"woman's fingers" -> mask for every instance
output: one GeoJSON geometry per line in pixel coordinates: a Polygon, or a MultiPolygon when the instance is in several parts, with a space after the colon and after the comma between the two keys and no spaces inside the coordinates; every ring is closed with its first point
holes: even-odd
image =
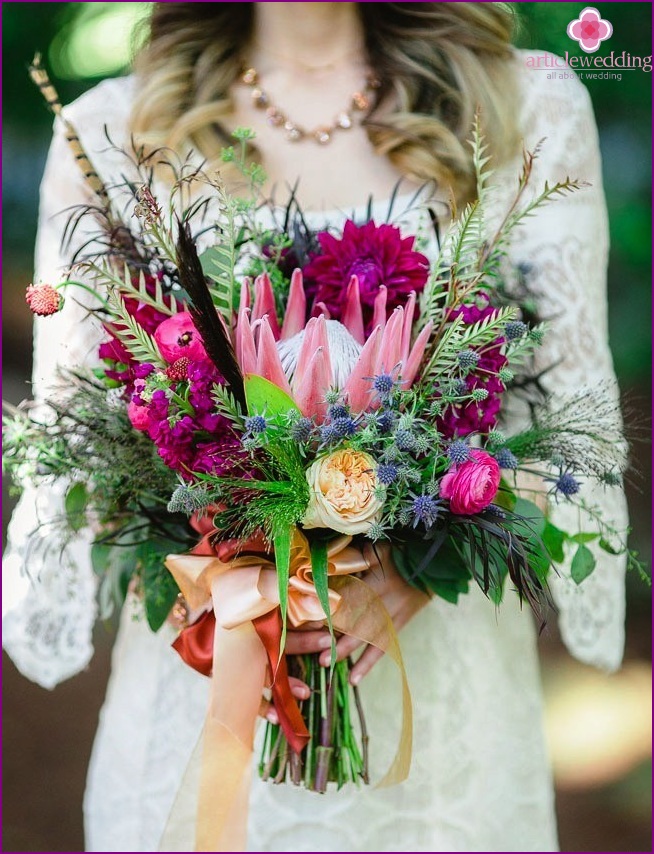
{"type": "Polygon", "coordinates": [[[286,638],[285,652],[289,654],[303,654],[316,653],[330,648],[331,642],[329,632],[324,629],[318,630],[308,630],[288,631],[286,638]]]}
{"type": "Polygon", "coordinates": [[[366,674],[370,671],[374,664],[382,658],[384,654],[382,650],[369,644],[365,650],[351,670],[349,680],[352,685],[357,685],[366,674]]]}
{"type": "Polygon", "coordinates": [[[295,677],[289,677],[289,682],[293,696],[300,700],[308,699],[310,695],[310,689],[308,685],[300,679],[295,677]]]}
{"type": "MultiPolygon", "coordinates": [[[[309,686],[301,680],[295,677],[288,677],[292,695],[299,700],[305,700],[309,698],[311,692],[309,686]]],[[[259,715],[273,724],[278,724],[279,720],[277,712],[273,704],[263,697],[259,709],[259,715]]]]}
{"type": "MultiPolygon", "coordinates": [[[[351,655],[357,649],[363,645],[361,641],[349,635],[344,635],[336,642],[336,651],[337,661],[341,661],[351,655]]],[[[325,666],[329,666],[331,662],[331,649],[329,649],[320,656],[319,661],[320,665],[325,666]]]]}

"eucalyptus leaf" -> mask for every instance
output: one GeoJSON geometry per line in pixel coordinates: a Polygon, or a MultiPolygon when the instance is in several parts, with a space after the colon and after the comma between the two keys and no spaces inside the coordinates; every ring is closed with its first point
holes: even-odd
{"type": "Polygon", "coordinates": [[[579,584],[593,572],[596,562],[594,555],[585,545],[581,544],[578,547],[571,564],[571,577],[576,584],[579,584]]]}

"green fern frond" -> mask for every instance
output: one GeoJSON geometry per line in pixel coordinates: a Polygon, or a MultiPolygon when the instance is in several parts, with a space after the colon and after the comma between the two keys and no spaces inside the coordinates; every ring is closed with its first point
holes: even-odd
{"type": "Polygon", "coordinates": [[[119,339],[134,358],[139,361],[149,362],[156,367],[166,368],[166,364],[153,337],[143,329],[129,313],[120,297],[114,293],[110,293],[108,302],[115,322],[107,325],[112,334],[119,339]]]}
{"type": "Polygon", "coordinates": [[[212,398],[216,406],[216,412],[230,421],[236,426],[240,428],[244,428],[244,416],[239,403],[231,392],[228,387],[221,385],[215,384],[212,393],[212,398]]]}

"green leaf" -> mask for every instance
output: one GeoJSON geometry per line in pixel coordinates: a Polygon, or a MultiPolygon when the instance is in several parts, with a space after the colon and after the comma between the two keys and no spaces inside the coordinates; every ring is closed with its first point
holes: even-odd
{"type": "Polygon", "coordinates": [[[328,566],[327,543],[324,541],[319,541],[312,544],[311,549],[312,568],[313,580],[319,600],[325,614],[332,642],[331,649],[331,666],[330,673],[332,672],[336,662],[336,646],[330,611],[328,593],[328,566]]]}
{"type": "Polygon", "coordinates": [[[67,491],[65,498],[65,510],[70,527],[75,531],[79,531],[84,525],[86,520],[85,511],[88,501],[88,493],[85,484],[80,481],[71,485],[67,491]]]}
{"type": "Polygon", "coordinates": [[[579,584],[594,571],[596,563],[594,555],[585,545],[580,544],[573,558],[571,566],[571,576],[575,583],[579,584]]]}
{"type": "Polygon", "coordinates": [[[623,552],[614,547],[609,541],[604,538],[600,538],[598,545],[604,551],[609,554],[614,555],[619,555],[623,552]]]}
{"type": "Polygon", "coordinates": [[[515,492],[509,485],[504,478],[502,478],[498,492],[493,501],[494,504],[502,508],[510,511],[514,510],[517,498],[515,492]]]}
{"type": "Polygon", "coordinates": [[[288,587],[290,568],[290,557],[291,543],[294,526],[281,526],[275,532],[273,540],[277,575],[282,623],[282,633],[280,643],[280,656],[283,652],[286,638],[286,619],[288,603],[288,587]]]}
{"type": "Polygon", "coordinates": [[[517,498],[513,511],[517,515],[525,517],[528,521],[530,529],[542,537],[546,524],[545,516],[542,510],[533,502],[523,498],[517,498]]]}
{"type": "Polygon", "coordinates": [[[431,541],[415,537],[402,544],[395,544],[392,548],[393,561],[400,575],[410,584],[425,592],[430,591],[447,601],[456,604],[461,593],[468,593],[470,573],[461,556],[450,541],[443,543],[434,558],[417,575],[417,573],[432,545],[431,541]]]}
{"type": "Polygon", "coordinates": [[[260,376],[248,373],[244,378],[244,384],[249,414],[252,416],[256,414],[272,417],[285,414],[291,411],[299,412],[297,405],[289,395],[273,383],[260,376]]]}
{"type": "Polygon", "coordinates": [[[570,540],[578,544],[583,544],[594,541],[599,537],[599,533],[587,533],[581,532],[574,535],[569,536],[570,540]]]}
{"type": "Polygon", "coordinates": [[[139,556],[142,567],[142,571],[146,617],[149,626],[153,632],[157,632],[165,622],[179,594],[179,588],[172,575],[165,566],[164,561],[167,554],[174,553],[179,550],[179,544],[161,540],[153,541],[141,544],[139,551],[139,556]]]}
{"type": "Polygon", "coordinates": [[[567,537],[566,533],[555,526],[551,522],[547,521],[542,534],[542,539],[553,561],[559,563],[563,562],[565,555],[564,556],[563,544],[567,537]]]}
{"type": "Polygon", "coordinates": [[[108,568],[112,550],[111,546],[101,543],[93,543],[91,547],[91,560],[93,569],[96,575],[103,576],[108,568]]]}

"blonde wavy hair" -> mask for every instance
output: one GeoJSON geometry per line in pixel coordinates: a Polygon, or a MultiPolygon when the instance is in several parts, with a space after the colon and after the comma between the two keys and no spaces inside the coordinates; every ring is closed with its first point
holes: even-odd
{"type": "MultiPolygon", "coordinates": [[[[468,141],[475,112],[479,109],[486,139],[496,164],[515,152],[519,140],[516,123],[515,74],[511,72],[513,14],[508,4],[443,2],[411,3],[377,2],[359,4],[370,65],[381,82],[377,97],[363,123],[376,152],[387,157],[401,173],[417,181],[435,181],[452,189],[459,200],[474,195],[473,169],[468,141]],[[376,107],[382,102],[395,105],[379,119],[376,107]]],[[[211,163],[229,140],[222,124],[233,109],[229,90],[241,73],[252,28],[254,11],[252,3],[195,3],[155,2],[148,41],[134,63],[139,83],[131,120],[131,130],[138,141],[151,146],[168,146],[183,152],[192,144],[211,163]]]]}

